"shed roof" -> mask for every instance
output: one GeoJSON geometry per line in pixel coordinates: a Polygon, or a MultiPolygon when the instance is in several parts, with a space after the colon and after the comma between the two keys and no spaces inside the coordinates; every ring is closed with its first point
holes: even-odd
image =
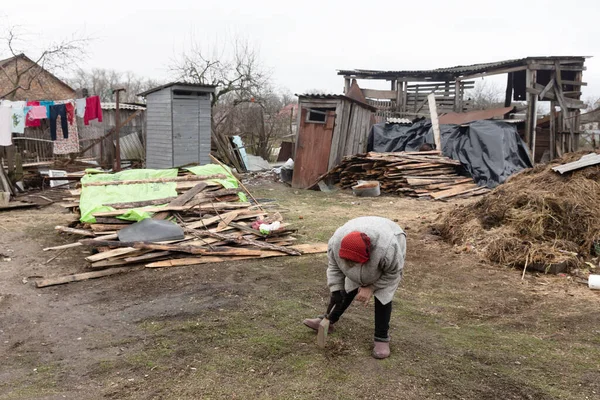
{"type": "Polygon", "coordinates": [[[171,82],[166,84],[153,88],[141,93],[137,94],[137,96],[146,96],[149,94],[174,86],[180,86],[185,87],[191,89],[195,89],[198,91],[213,93],[217,85],[207,85],[185,82],[171,82]]]}
{"type": "Polygon", "coordinates": [[[300,102],[303,98],[307,99],[328,100],[334,100],[343,99],[354,103],[359,105],[372,111],[376,111],[377,109],[375,107],[352,98],[344,95],[325,94],[313,93],[308,93],[306,94],[296,94],[299,98],[300,102]]]}
{"type": "Polygon", "coordinates": [[[584,62],[587,56],[541,56],[539,57],[530,57],[493,62],[468,65],[464,65],[426,70],[402,70],[392,71],[370,70],[357,69],[353,70],[338,70],[338,75],[341,75],[365,79],[387,79],[407,77],[413,77],[445,80],[461,76],[494,71],[500,69],[522,66],[524,66],[535,61],[561,61],[584,62]]]}

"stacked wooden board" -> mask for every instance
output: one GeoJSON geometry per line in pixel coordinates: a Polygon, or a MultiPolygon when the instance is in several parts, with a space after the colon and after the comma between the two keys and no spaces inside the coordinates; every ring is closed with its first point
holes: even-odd
{"type": "MultiPolygon", "coordinates": [[[[143,268],[160,268],[284,256],[295,256],[326,252],[328,246],[324,243],[295,245],[294,229],[284,221],[280,213],[259,204],[255,199],[253,203],[239,201],[238,193],[243,192],[242,188],[225,188],[212,179],[225,177],[185,175],[172,178],[163,178],[160,182],[177,182],[178,196],[156,200],[109,204],[116,210],[94,213],[96,223],[80,225],[76,223],[71,226],[57,226],[56,230],[63,233],[82,236],[83,239],[65,245],[46,248],[45,251],[64,251],[72,247],[86,246],[93,249],[93,254],[85,258],[89,271],[55,278],[41,279],[36,282],[37,288],[110,275],[143,268]],[[171,219],[183,229],[185,235],[184,239],[164,242],[122,242],[118,240],[118,232],[134,222],[119,219],[129,208],[149,206],[144,211],[154,212],[153,219],[171,219]],[[279,228],[266,234],[261,233],[257,227],[262,223],[267,224],[279,222],[279,228]]],[[[72,192],[65,206],[77,209],[79,190],[72,192]]],[[[102,184],[125,185],[143,183],[139,181],[109,181],[102,184]]]]}
{"type": "Polygon", "coordinates": [[[381,192],[416,197],[430,198],[440,200],[458,196],[471,196],[478,195],[488,192],[488,189],[477,186],[472,179],[458,174],[460,162],[440,155],[437,151],[422,152],[380,153],[373,152],[345,157],[339,165],[325,176],[339,182],[342,188],[349,188],[356,185],[358,181],[379,181],[381,188],[381,192]]]}

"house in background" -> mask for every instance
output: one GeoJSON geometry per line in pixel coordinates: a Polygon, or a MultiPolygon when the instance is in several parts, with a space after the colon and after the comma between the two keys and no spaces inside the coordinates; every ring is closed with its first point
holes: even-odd
{"type": "Polygon", "coordinates": [[[11,100],[63,100],[75,97],[75,90],[51,73],[36,63],[24,54],[20,54],[7,59],[0,60],[0,98],[5,98],[11,100]]]}

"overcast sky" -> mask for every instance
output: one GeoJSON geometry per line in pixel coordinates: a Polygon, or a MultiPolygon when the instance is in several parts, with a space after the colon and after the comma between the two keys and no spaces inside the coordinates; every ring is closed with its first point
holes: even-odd
{"type": "Polygon", "coordinates": [[[236,35],[247,39],[259,50],[263,64],[271,70],[276,85],[297,94],[315,88],[341,94],[344,80],[336,74],[336,69],[425,69],[532,56],[568,55],[595,56],[586,62],[584,97],[600,97],[600,0],[542,1],[529,0],[490,2],[480,0],[378,1],[304,1],[190,0],[102,1],[30,0],[23,2],[3,0],[0,10],[0,26],[17,25],[40,47],[47,41],[59,40],[76,32],[96,38],[90,44],[84,68],[98,67],[134,72],[144,77],[169,80],[168,64],[193,40],[206,45],[224,43],[236,35]]]}

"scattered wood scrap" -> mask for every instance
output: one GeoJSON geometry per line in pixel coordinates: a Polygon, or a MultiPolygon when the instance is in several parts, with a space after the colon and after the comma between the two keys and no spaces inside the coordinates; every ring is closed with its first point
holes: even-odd
{"type": "MultiPolygon", "coordinates": [[[[323,253],[327,251],[327,243],[296,245],[295,229],[285,222],[279,212],[267,213],[257,205],[240,201],[238,195],[243,189],[227,188],[197,179],[185,179],[186,187],[178,186],[183,180],[177,179],[179,196],[146,201],[142,200],[110,204],[116,211],[94,213],[96,223],[56,227],[58,233],[80,237],[78,241],[69,244],[45,248],[45,251],[57,250],[62,251],[69,248],[84,246],[93,249],[93,253],[85,258],[89,272],[39,280],[36,285],[42,287],[113,275],[142,267],[159,268],[285,256],[299,256],[305,254],[323,253]],[[123,242],[118,240],[118,232],[134,222],[120,219],[131,207],[143,206],[145,211],[154,212],[154,219],[169,219],[181,226],[185,235],[184,239],[161,242],[123,242]],[[259,224],[269,224],[279,221],[279,228],[266,234],[260,233],[259,224]]],[[[76,205],[82,190],[71,191],[69,200],[76,205]]],[[[110,181],[111,185],[139,184],[139,181],[110,181]]]]}
{"type": "Polygon", "coordinates": [[[372,152],[345,157],[339,165],[325,175],[322,179],[332,179],[339,182],[342,188],[349,188],[357,184],[358,180],[371,181],[380,181],[381,192],[421,198],[427,198],[440,200],[458,196],[467,197],[487,193],[488,189],[477,186],[472,179],[459,175],[458,170],[460,162],[440,155],[437,151],[422,152],[380,153],[372,152]]]}

